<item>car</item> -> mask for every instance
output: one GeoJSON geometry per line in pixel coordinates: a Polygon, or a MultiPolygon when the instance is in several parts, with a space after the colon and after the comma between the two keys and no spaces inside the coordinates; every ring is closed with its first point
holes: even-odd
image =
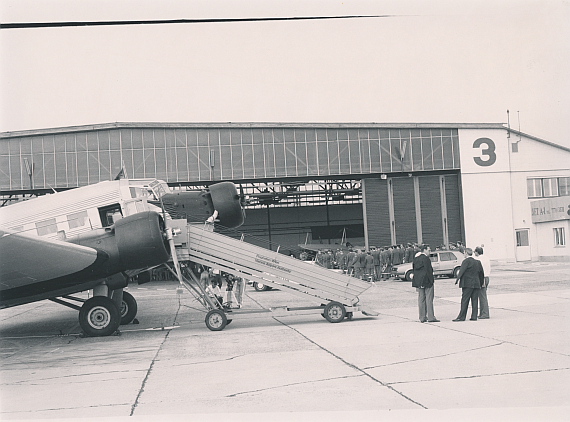
{"type": "MultiPolygon", "coordinates": [[[[429,256],[432,263],[434,274],[434,276],[442,275],[457,278],[461,265],[465,257],[459,250],[437,250],[431,252],[429,256]]],[[[413,274],[412,263],[406,263],[402,264],[396,265],[391,268],[391,275],[409,281],[413,280],[413,274]]]]}

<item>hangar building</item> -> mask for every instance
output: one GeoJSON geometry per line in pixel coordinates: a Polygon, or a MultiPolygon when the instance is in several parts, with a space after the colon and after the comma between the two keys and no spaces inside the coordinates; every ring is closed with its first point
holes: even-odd
{"type": "Polygon", "coordinates": [[[421,242],[436,246],[462,241],[468,246],[484,245],[486,254],[496,261],[570,261],[570,250],[567,245],[570,222],[570,149],[495,123],[465,124],[381,124],[191,123],[113,123],[107,124],[0,133],[0,185],[3,207],[20,198],[114,179],[121,171],[129,178],[156,178],[164,180],[175,189],[197,188],[225,180],[236,182],[250,199],[244,231],[266,240],[275,251],[278,245],[317,243],[332,247],[346,241],[367,247],[421,242]]]}

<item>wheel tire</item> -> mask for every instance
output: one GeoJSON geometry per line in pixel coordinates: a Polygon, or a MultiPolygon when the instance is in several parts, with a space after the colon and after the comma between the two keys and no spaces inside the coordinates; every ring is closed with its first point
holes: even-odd
{"type": "Polygon", "coordinates": [[[344,319],[346,315],[346,311],[345,307],[341,303],[333,301],[326,305],[324,312],[324,316],[328,321],[332,323],[336,323],[340,322],[344,319]]]}
{"type": "Polygon", "coordinates": [[[227,324],[227,319],[225,313],[219,309],[215,309],[208,312],[205,319],[206,326],[212,331],[220,331],[224,329],[227,324]]]}
{"type": "Polygon", "coordinates": [[[120,311],[113,300],[104,296],[96,296],[87,300],[80,309],[79,316],[79,322],[82,329],[86,335],[91,337],[106,336],[110,335],[117,331],[121,321],[120,311]]]}
{"type": "Polygon", "coordinates": [[[413,270],[408,270],[405,275],[405,280],[410,281],[414,280],[413,279],[413,270]]]}
{"type": "Polygon", "coordinates": [[[453,272],[452,277],[453,278],[457,278],[459,274],[460,270],[460,267],[456,267],[453,272]]]}
{"type": "Polygon", "coordinates": [[[138,308],[137,303],[135,299],[131,294],[127,292],[123,292],[122,302],[120,312],[121,316],[121,320],[120,325],[126,325],[133,321],[137,313],[138,308]]]}
{"type": "Polygon", "coordinates": [[[262,283],[254,282],[254,289],[259,292],[264,291],[270,290],[270,287],[262,283]]]}

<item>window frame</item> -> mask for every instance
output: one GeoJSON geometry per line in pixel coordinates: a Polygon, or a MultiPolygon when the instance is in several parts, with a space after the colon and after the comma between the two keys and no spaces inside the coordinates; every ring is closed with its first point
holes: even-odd
{"type": "Polygon", "coordinates": [[[554,243],[554,247],[565,247],[566,245],[565,232],[564,227],[555,227],[554,229],[553,227],[554,243]]]}

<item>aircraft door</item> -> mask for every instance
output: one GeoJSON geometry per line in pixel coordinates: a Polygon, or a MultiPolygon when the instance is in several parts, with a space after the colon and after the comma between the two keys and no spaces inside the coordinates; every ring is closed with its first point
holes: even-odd
{"type": "Polygon", "coordinates": [[[107,206],[98,208],[102,227],[108,227],[113,225],[115,221],[113,217],[116,213],[122,215],[122,212],[120,204],[114,204],[107,206]]]}

